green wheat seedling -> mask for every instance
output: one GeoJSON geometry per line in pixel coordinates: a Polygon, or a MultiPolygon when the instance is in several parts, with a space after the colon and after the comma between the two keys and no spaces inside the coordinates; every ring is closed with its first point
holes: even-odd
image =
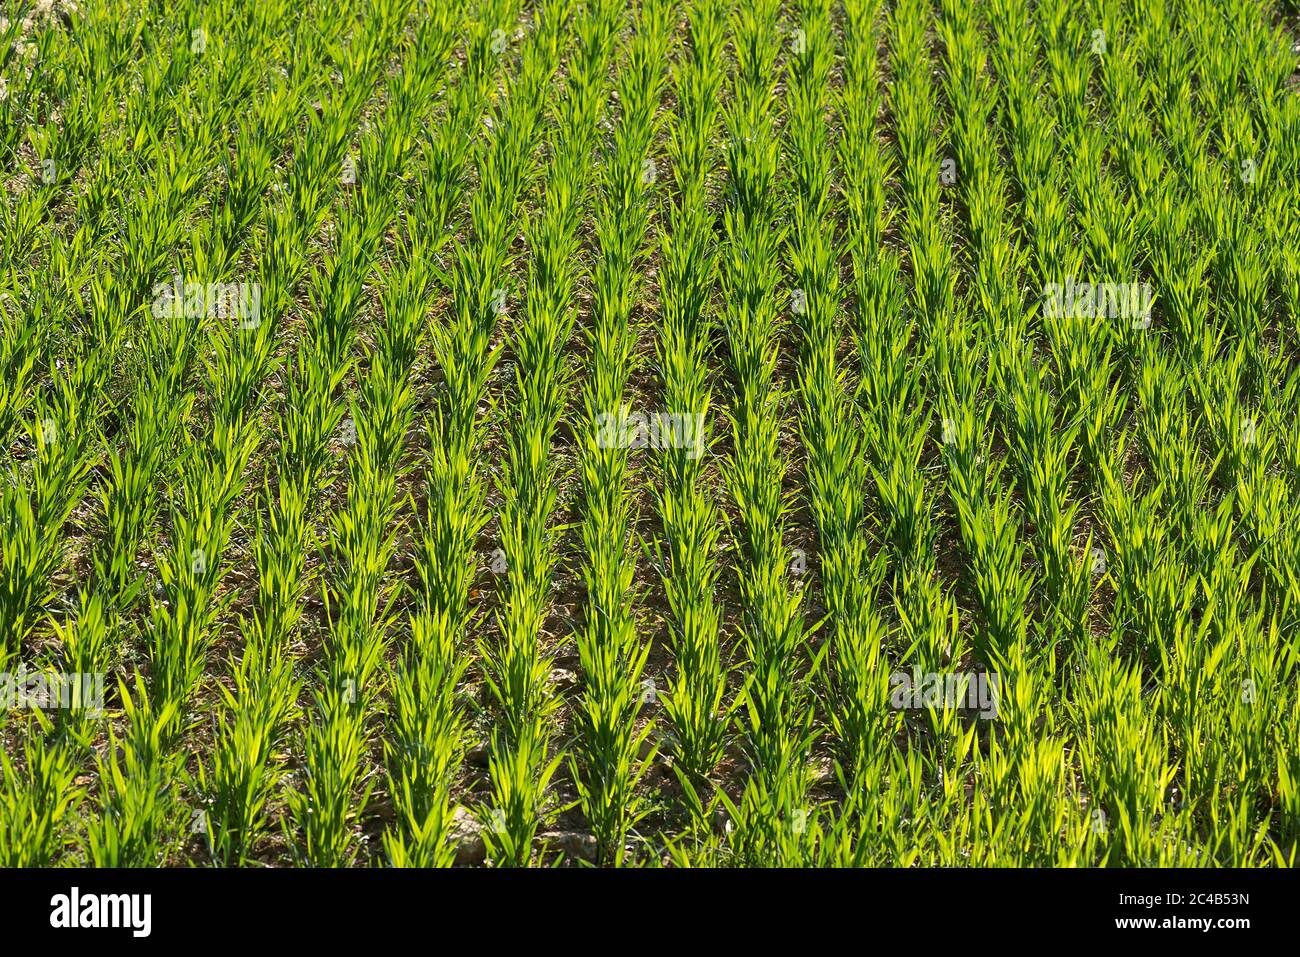
{"type": "Polygon", "coordinates": [[[76,753],[68,740],[50,740],[54,727],[40,711],[36,711],[20,754],[0,753],[0,834],[5,850],[1,859],[6,867],[49,867],[57,861],[66,841],[60,825],[82,797],[82,789],[72,785],[76,774],[76,753]]]}
{"type": "MultiPolygon", "coordinates": [[[[733,28],[738,39],[736,96],[724,119],[731,139],[729,196],[724,219],[728,245],[723,265],[721,323],[734,393],[728,414],[734,451],[723,472],[735,507],[738,589],[743,610],[741,637],[747,664],[738,719],[752,768],[740,808],[756,803],[760,813],[731,815],[739,829],[731,844],[741,852],[793,804],[801,804],[807,787],[805,767],[814,737],[809,685],[822,657],[810,655],[802,610],[802,587],[793,583],[784,532],[792,502],[782,487],[787,465],[777,438],[786,403],[774,381],[777,344],[783,324],[776,286],[780,250],[786,234],[777,224],[779,140],[773,127],[778,118],[771,101],[778,53],[777,4],[764,4],[736,13],[733,28]],[[787,795],[774,804],[767,797],[779,787],[787,795]]],[[[792,296],[791,309],[800,311],[799,297],[792,296]]]]}
{"type": "MultiPolygon", "coordinates": [[[[309,754],[303,784],[288,795],[290,817],[304,838],[297,849],[305,861],[334,867],[354,859],[353,823],[364,811],[375,781],[370,778],[357,794],[368,744],[367,715],[375,708],[387,633],[394,617],[383,583],[395,549],[397,459],[413,414],[411,391],[389,348],[375,354],[361,381],[358,397],[348,407],[347,504],[332,517],[322,589],[327,615],[326,660],[318,675],[324,693],[316,695],[316,709],[303,737],[309,754]]],[[[382,174],[383,163],[392,163],[391,175],[412,155],[408,114],[432,93],[431,75],[419,71],[418,61],[408,60],[408,70],[393,77],[393,94],[379,130],[363,143],[361,155],[367,169],[381,172],[377,182],[361,189],[358,202],[340,210],[336,247],[326,270],[315,277],[320,296],[312,324],[313,344],[332,368],[346,370],[350,362],[364,287],[381,240],[396,215],[390,193],[392,178],[382,174]]],[[[394,332],[413,323],[412,313],[422,300],[422,283],[412,282],[386,301],[394,332]]],[[[405,8],[393,9],[384,44],[396,42],[395,27],[405,18],[405,8]]],[[[416,38],[416,43],[442,43],[431,30],[416,38]]],[[[394,349],[398,340],[386,338],[383,343],[394,349]]]]}
{"type": "MultiPolygon", "coordinates": [[[[558,113],[553,134],[557,147],[547,172],[548,188],[538,214],[527,226],[532,254],[523,314],[507,335],[514,359],[513,412],[509,418],[500,489],[502,504],[498,515],[508,588],[499,620],[501,640],[497,648],[484,648],[485,679],[500,717],[491,740],[493,779],[493,820],[504,818],[504,829],[490,827],[485,835],[494,862],[510,866],[527,865],[534,833],[544,811],[546,785],[562,757],[547,762],[549,717],[560,703],[548,687],[553,657],[542,647],[541,634],[550,606],[552,583],[557,560],[556,528],[549,522],[557,504],[556,487],[560,474],[551,446],[571,383],[562,360],[575,320],[573,301],[578,249],[576,229],[587,191],[588,156],[595,144],[596,124],[609,92],[601,79],[612,50],[613,7],[601,5],[581,13],[573,27],[575,41],[566,88],[566,107],[558,113]]],[[[568,5],[556,5],[555,16],[565,17],[568,5]]]]}
{"type": "Polygon", "coordinates": [[[595,313],[591,335],[592,366],[583,390],[582,445],[579,452],[585,508],[581,533],[588,604],[586,627],[576,637],[584,684],[577,717],[575,752],[569,759],[584,814],[596,840],[598,862],[623,863],[628,834],[649,810],[637,788],[654,753],[645,749],[654,725],[639,721],[643,708],[654,701],[656,688],[642,685],[649,645],[639,637],[633,615],[635,556],[630,535],[632,511],[628,495],[629,450],[609,440],[607,422],[622,411],[636,341],[630,318],[640,286],[652,192],[657,180],[655,160],[647,155],[655,133],[657,100],[667,77],[657,67],[667,54],[666,4],[642,10],[648,29],[624,52],[628,63],[616,80],[623,113],[607,150],[601,211],[596,222],[602,259],[594,274],[595,313]]]}
{"type": "Polygon", "coordinates": [[[137,673],[133,688],[119,681],[118,698],[124,710],[126,729],[122,740],[111,734],[108,756],[97,763],[103,793],[101,797],[102,815],[89,821],[86,836],[86,862],[97,867],[152,867],[165,860],[180,828],[176,818],[180,809],[176,789],[181,754],[168,748],[167,742],[175,738],[179,717],[175,701],[154,707],[143,680],[137,673]]]}
{"type": "MultiPolygon", "coordinates": [[[[710,339],[716,324],[714,297],[718,255],[707,209],[709,176],[719,160],[711,143],[721,129],[719,98],[726,75],[722,55],[726,23],[724,5],[712,2],[693,5],[688,16],[691,57],[678,66],[674,82],[679,109],[669,130],[668,157],[679,200],[670,206],[660,248],[662,319],[655,355],[664,407],[670,414],[698,415],[705,424],[700,446],[711,447],[712,377],[709,370],[710,339]]],[[[720,641],[721,608],[716,595],[720,573],[714,551],[720,537],[720,517],[716,503],[703,487],[705,458],[686,449],[670,448],[661,452],[654,508],[664,527],[664,539],[653,543],[652,558],[664,585],[675,670],[661,699],[668,724],[675,771],[685,779],[688,794],[707,780],[723,756],[728,737],[727,672],[720,641]]],[[[703,804],[694,804],[696,828],[703,818],[703,804]]]]}
{"type": "MultiPolygon", "coordinates": [[[[410,636],[398,665],[390,671],[392,731],[384,739],[390,796],[399,818],[382,840],[392,866],[452,866],[459,851],[453,839],[453,785],[469,741],[466,718],[458,692],[470,663],[463,652],[463,635],[468,623],[468,592],[474,570],[473,545],[486,517],[481,501],[470,502],[476,486],[469,483],[469,463],[465,449],[450,449],[437,433],[442,420],[434,418],[428,428],[431,461],[424,470],[428,483],[424,512],[417,534],[415,609],[410,616],[410,636]]],[[[425,142],[418,185],[421,198],[406,219],[409,243],[401,249],[405,264],[393,272],[384,300],[385,325],[380,332],[380,352],[393,371],[408,370],[429,339],[426,321],[435,252],[448,241],[453,205],[462,189],[455,172],[469,157],[454,131],[464,129],[483,94],[477,72],[469,67],[460,77],[448,120],[450,132],[425,142]]],[[[439,23],[436,43],[452,42],[450,23],[439,23]]]]}

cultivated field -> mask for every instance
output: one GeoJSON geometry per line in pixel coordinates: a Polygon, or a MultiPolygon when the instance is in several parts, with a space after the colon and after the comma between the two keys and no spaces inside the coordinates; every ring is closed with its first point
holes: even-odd
{"type": "Polygon", "coordinates": [[[163,0],[4,1],[0,27],[0,863],[11,865],[1293,865],[1300,857],[1300,13],[1289,0],[163,0]]]}

